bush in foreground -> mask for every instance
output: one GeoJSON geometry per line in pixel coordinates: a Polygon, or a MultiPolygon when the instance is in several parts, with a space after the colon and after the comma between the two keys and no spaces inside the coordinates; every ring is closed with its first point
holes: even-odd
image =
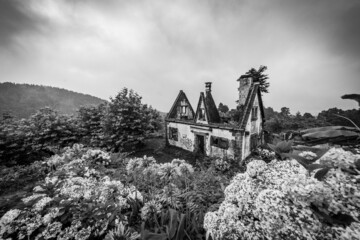
{"type": "Polygon", "coordinates": [[[356,163],[359,156],[334,148],[318,160],[316,164],[326,165],[331,168],[322,169],[309,172],[295,160],[280,161],[274,160],[268,164],[261,160],[255,160],[249,163],[246,172],[236,175],[225,191],[225,198],[218,211],[206,213],[204,224],[207,234],[216,239],[290,239],[356,239],[360,234],[360,226],[359,222],[360,206],[359,168],[356,168],[356,163]]]}

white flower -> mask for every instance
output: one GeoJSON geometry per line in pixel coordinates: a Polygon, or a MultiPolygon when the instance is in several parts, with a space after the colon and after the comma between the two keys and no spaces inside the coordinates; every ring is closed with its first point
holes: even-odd
{"type": "Polygon", "coordinates": [[[0,220],[0,238],[2,234],[6,232],[12,232],[13,230],[9,225],[20,215],[21,211],[17,209],[14,209],[10,210],[3,215],[0,220]]]}
{"type": "Polygon", "coordinates": [[[41,192],[46,190],[41,187],[41,186],[37,186],[33,188],[33,191],[36,192],[41,192]]]}
{"type": "Polygon", "coordinates": [[[28,197],[22,199],[23,202],[26,203],[27,203],[38,198],[46,196],[46,194],[38,194],[36,193],[28,197]]]}
{"type": "Polygon", "coordinates": [[[317,157],[318,156],[314,153],[310,151],[304,151],[300,153],[299,156],[300,156],[307,159],[307,160],[311,160],[317,157]]]}
{"type": "Polygon", "coordinates": [[[260,174],[267,168],[267,164],[264,161],[260,160],[253,160],[247,164],[247,174],[251,177],[255,177],[260,174]]]}
{"type": "Polygon", "coordinates": [[[154,200],[152,200],[150,201],[145,203],[141,210],[141,217],[143,220],[147,220],[151,218],[153,215],[161,212],[162,206],[160,203],[154,200]]]}
{"type": "Polygon", "coordinates": [[[33,208],[35,211],[39,211],[43,210],[43,209],[46,205],[52,201],[53,201],[53,199],[49,197],[45,197],[41,199],[33,206],[33,208]]]}

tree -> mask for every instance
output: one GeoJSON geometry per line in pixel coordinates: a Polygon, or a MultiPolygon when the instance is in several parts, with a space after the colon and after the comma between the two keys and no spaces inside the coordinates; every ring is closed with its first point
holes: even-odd
{"type": "Polygon", "coordinates": [[[160,119],[160,114],[155,114],[154,110],[141,103],[141,97],[132,90],[125,88],[119,92],[115,98],[110,98],[110,101],[104,121],[104,132],[107,146],[113,151],[119,151],[131,149],[142,143],[147,136],[156,130],[156,124],[160,119]]]}
{"type": "Polygon", "coordinates": [[[260,86],[260,91],[263,93],[268,93],[268,89],[270,85],[268,81],[268,75],[264,73],[267,69],[267,67],[261,65],[257,71],[255,68],[251,68],[246,74],[252,77],[253,78],[255,82],[259,82],[260,86]]]}
{"type": "Polygon", "coordinates": [[[224,103],[220,103],[218,107],[218,109],[220,112],[227,113],[229,111],[229,107],[228,106],[223,104],[224,103]]]}
{"type": "Polygon", "coordinates": [[[286,118],[290,116],[290,109],[286,107],[282,107],[281,110],[280,114],[284,117],[286,117],[286,118]]]}
{"type": "Polygon", "coordinates": [[[307,119],[312,118],[314,118],[314,116],[310,113],[307,112],[303,114],[303,117],[307,119]]]}

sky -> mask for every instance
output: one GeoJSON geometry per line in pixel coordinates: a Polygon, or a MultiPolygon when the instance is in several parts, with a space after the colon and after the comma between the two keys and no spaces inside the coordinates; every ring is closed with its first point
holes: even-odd
{"type": "Polygon", "coordinates": [[[180,90],[185,92],[193,107],[197,106],[200,92],[205,90],[205,82],[212,81],[212,93],[216,104],[223,103],[234,109],[238,98],[238,78],[252,67],[267,66],[270,85],[269,92],[263,95],[264,105],[278,111],[284,106],[289,107],[292,114],[309,112],[313,114],[334,107],[345,109],[358,108],[356,101],[340,99],[343,94],[360,93],[360,0],[180,0],[124,1],[120,0],[0,0],[0,82],[12,82],[54,86],[92,95],[105,99],[113,97],[124,87],[132,89],[141,95],[144,102],[163,112],[169,111],[180,90]]]}

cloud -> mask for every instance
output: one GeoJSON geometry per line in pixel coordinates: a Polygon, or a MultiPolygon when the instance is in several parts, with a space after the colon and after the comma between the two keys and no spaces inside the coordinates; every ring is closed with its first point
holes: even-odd
{"type": "Polygon", "coordinates": [[[11,48],[17,41],[18,37],[24,34],[41,31],[41,25],[46,24],[42,20],[32,13],[27,1],[17,0],[0,0],[0,48],[11,48]]]}
{"type": "Polygon", "coordinates": [[[315,112],[334,106],[348,107],[340,101],[340,95],[360,90],[357,84],[360,72],[359,29],[359,0],[339,1],[335,0],[301,1],[279,0],[270,1],[240,0],[219,1],[211,0],[154,1],[80,0],[0,0],[0,56],[0,65],[5,66],[0,72],[3,81],[24,82],[57,86],[91,94],[104,98],[115,95],[122,87],[133,88],[144,97],[144,101],[164,111],[168,111],[180,88],[186,92],[193,105],[197,103],[199,92],[204,90],[204,81],[213,81],[213,90],[216,103],[222,102],[234,107],[237,96],[237,78],[251,68],[267,65],[271,84],[270,93],[264,96],[265,105],[280,109],[284,103],[292,110],[310,111],[315,112]],[[19,54],[14,56],[3,49],[20,49],[19,54]]]}

